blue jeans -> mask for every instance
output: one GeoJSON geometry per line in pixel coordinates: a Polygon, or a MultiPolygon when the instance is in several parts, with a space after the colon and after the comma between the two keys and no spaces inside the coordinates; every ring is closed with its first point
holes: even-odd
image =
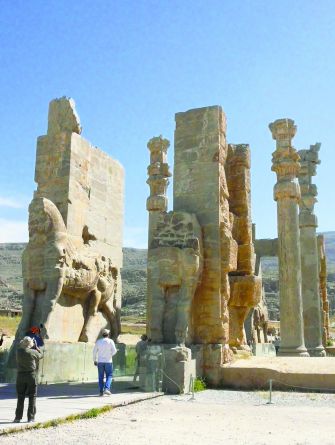
{"type": "Polygon", "coordinates": [[[110,363],[99,362],[98,364],[98,368],[99,386],[100,392],[103,392],[106,388],[106,390],[110,390],[112,380],[113,370],[113,365],[114,364],[110,363]],[[106,381],[104,385],[104,377],[106,374],[106,381]]]}

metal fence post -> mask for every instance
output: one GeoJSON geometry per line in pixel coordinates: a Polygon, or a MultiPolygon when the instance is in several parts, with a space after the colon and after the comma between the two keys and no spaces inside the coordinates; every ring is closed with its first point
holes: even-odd
{"type": "Polygon", "coordinates": [[[269,402],[268,400],[267,404],[273,404],[272,399],[272,379],[269,379],[269,402]]]}

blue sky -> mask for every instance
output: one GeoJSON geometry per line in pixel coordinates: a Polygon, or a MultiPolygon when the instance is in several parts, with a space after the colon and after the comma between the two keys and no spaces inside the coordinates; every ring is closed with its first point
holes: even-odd
{"type": "MultiPolygon", "coordinates": [[[[280,0],[234,0],[88,1],[84,0],[30,1],[2,0],[0,4],[0,129],[1,133],[0,152],[0,242],[27,241],[27,207],[33,193],[36,138],[46,132],[48,103],[52,98],[66,96],[74,97],[83,128],[83,136],[121,162],[126,170],[125,228],[124,246],[146,247],[147,233],[147,215],[145,204],[148,193],[146,170],[149,160],[146,144],[151,137],[161,134],[172,141],[168,160],[173,163],[174,113],[192,108],[220,104],[226,112],[228,125],[227,137],[230,143],[250,143],[252,155],[252,211],[258,237],[276,237],[276,207],[272,197],[275,175],[271,170],[271,154],[275,147],[267,124],[277,118],[288,117],[294,119],[299,129],[293,143],[298,150],[318,141],[322,143],[320,154],[321,161],[315,181],[319,191],[319,201],[316,207],[320,231],[335,230],[334,190],[335,144],[335,2],[331,0],[280,0]]],[[[173,195],[171,182],[169,196],[173,195]]]]}

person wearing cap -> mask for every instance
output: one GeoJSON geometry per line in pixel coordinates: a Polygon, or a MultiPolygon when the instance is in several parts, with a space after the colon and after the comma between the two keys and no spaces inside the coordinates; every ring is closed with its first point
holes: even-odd
{"type": "Polygon", "coordinates": [[[98,339],[94,347],[93,352],[93,359],[94,363],[98,368],[98,373],[100,396],[107,395],[111,395],[111,385],[113,373],[113,367],[112,358],[117,352],[114,341],[108,337],[110,332],[108,329],[103,329],[102,334],[102,338],[98,339]]]}
{"type": "Polygon", "coordinates": [[[28,396],[29,401],[27,414],[28,422],[35,422],[36,406],[37,382],[37,373],[39,360],[43,357],[43,354],[36,344],[36,342],[31,337],[27,336],[20,341],[16,354],[17,364],[17,378],[16,382],[17,400],[17,405],[14,422],[19,423],[22,419],[24,407],[25,396],[28,396]]]}
{"type": "Polygon", "coordinates": [[[25,334],[30,337],[36,341],[36,345],[40,348],[44,346],[44,342],[41,336],[41,332],[39,327],[35,326],[34,326],[29,329],[29,331],[25,334]]]}

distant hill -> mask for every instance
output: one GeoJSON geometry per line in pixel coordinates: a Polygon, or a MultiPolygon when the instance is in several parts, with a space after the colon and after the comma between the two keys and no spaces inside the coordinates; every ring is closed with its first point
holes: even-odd
{"type": "MultiPolygon", "coordinates": [[[[122,288],[123,314],[132,314],[145,313],[146,285],[146,275],[147,253],[146,249],[143,249],[123,248],[124,259],[123,257],[124,266],[121,272],[122,276],[122,288]]],[[[26,244],[24,243],[8,243],[6,244],[0,243],[0,307],[12,308],[21,307],[23,294],[21,256],[26,244]]]]}
{"type": "MultiPolygon", "coordinates": [[[[144,315],[146,307],[147,253],[147,249],[123,248],[124,257],[122,273],[122,311],[123,315],[144,315]]],[[[25,244],[13,243],[8,244],[0,244],[0,307],[20,307],[22,303],[22,288],[21,257],[25,244]]],[[[268,258],[264,257],[262,261],[263,279],[270,316],[273,319],[278,319],[279,315],[278,282],[278,262],[276,258],[268,258]]],[[[326,232],[325,235],[328,264],[328,295],[331,310],[335,312],[335,232],[326,232]]]]}

